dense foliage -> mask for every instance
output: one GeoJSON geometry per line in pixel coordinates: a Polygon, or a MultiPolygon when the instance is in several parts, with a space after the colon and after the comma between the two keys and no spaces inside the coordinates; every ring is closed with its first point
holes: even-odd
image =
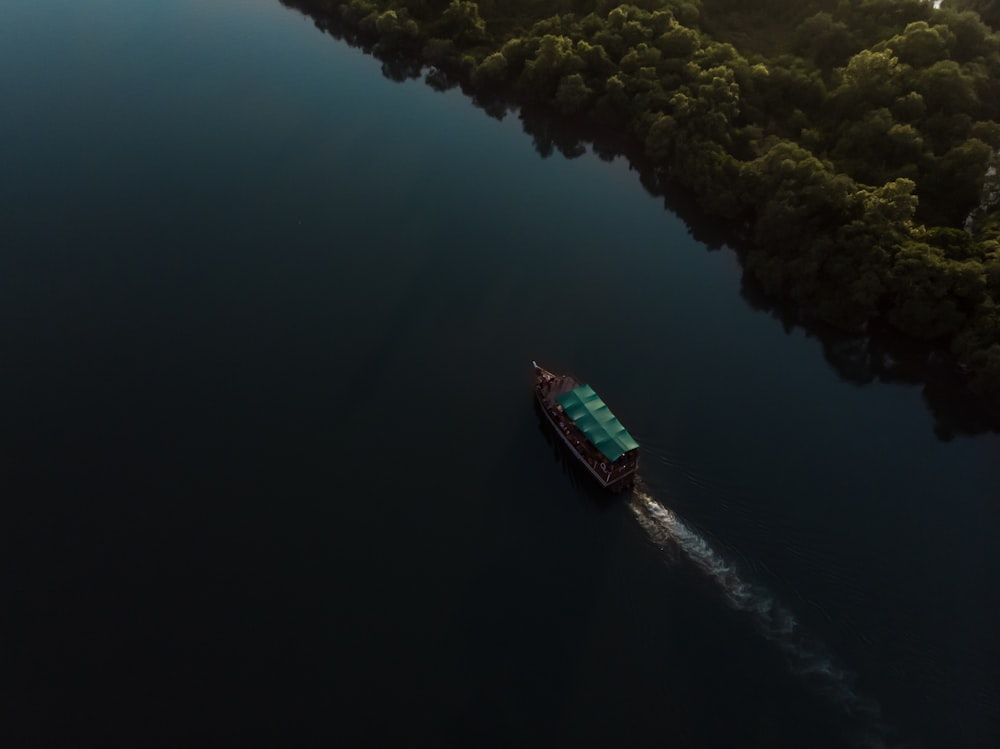
{"type": "Polygon", "coordinates": [[[993,29],[1000,21],[999,0],[945,0],[940,9],[925,0],[652,0],[479,0],[282,0],[352,30],[376,45],[381,54],[432,66],[476,89],[629,133],[663,176],[688,188],[707,212],[748,228],[752,242],[746,266],[768,293],[787,297],[828,322],[854,329],[879,319],[914,337],[946,344],[972,373],[974,388],[1000,398],[1000,225],[996,171],[1000,134],[1000,36],[993,29]]]}

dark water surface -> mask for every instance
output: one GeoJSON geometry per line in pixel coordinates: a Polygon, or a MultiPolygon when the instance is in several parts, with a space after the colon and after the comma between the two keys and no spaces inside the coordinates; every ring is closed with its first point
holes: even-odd
{"type": "Polygon", "coordinates": [[[749,307],[740,297],[740,269],[732,252],[706,252],[620,162],[538,157],[514,117],[492,121],[456,93],[385,80],[376,61],[325,36],[276,0],[36,2],[0,0],[0,689],[0,742],[4,747],[242,745],[609,747],[1000,747],[1000,441],[995,434],[938,441],[918,386],[845,383],[826,362],[820,342],[749,307]],[[607,501],[560,460],[530,403],[530,359],[582,376],[601,392],[644,447],[642,486],[632,497],[607,501]]]}

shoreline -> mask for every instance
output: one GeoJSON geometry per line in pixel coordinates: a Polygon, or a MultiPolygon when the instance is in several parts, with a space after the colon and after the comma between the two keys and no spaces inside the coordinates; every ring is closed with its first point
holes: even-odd
{"type": "MultiPolygon", "coordinates": [[[[312,18],[317,28],[382,60],[385,76],[398,80],[422,77],[429,86],[442,89],[456,87],[492,117],[516,110],[538,149],[557,149],[571,158],[585,151],[585,142],[601,155],[623,155],[638,172],[645,189],[670,201],[692,203],[712,233],[737,250],[747,283],[785,318],[816,322],[864,339],[871,328],[890,331],[927,352],[927,365],[940,372],[943,362],[953,361],[953,388],[973,394],[1000,430],[1000,240],[1000,216],[985,214],[981,240],[956,229],[919,222],[917,181],[902,176],[875,187],[854,180],[792,139],[757,132],[757,142],[746,141],[755,125],[736,125],[747,108],[745,89],[754,84],[753,70],[732,45],[720,44],[680,22],[678,9],[649,12],[623,5],[607,13],[607,25],[634,10],[636,28],[657,27],[701,45],[686,61],[711,54],[730,56],[707,71],[716,76],[707,84],[718,98],[694,126],[718,121],[729,105],[731,122],[707,141],[684,129],[677,114],[680,96],[693,108],[703,102],[683,93],[690,85],[676,87],[673,98],[630,117],[615,109],[614,87],[630,81],[623,72],[638,50],[663,61],[663,50],[641,41],[615,63],[599,45],[592,45],[577,35],[542,34],[534,48],[521,37],[501,43],[487,35],[488,24],[474,3],[453,1],[436,21],[412,18],[406,8],[381,0],[382,10],[372,0],[281,0],[282,4],[312,18]],[[551,57],[558,58],[557,73],[539,81],[538,67],[551,57]],[[591,72],[596,66],[608,74],[603,95],[598,97],[591,72]],[[459,28],[452,40],[430,36],[443,26],[459,28]],[[569,93],[581,80],[590,93],[577,102],[569,93]]],[[[563,28],[598,24],[594,14],[559,18],[563,28]]],[[[707,63],[701,59],[699,72],[690,74],[704,78],[707,63]]]]}

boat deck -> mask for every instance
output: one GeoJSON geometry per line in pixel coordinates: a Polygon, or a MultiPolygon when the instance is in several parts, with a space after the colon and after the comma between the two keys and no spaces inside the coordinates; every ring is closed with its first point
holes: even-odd
{"type": "Polygon", "coordinates": [[[566,443],[589,469],[606,487],[614,489],[635,472],[637,467],[637,461],[634,456],[611,463],[586,437],[580,429],[566,415],[557,401],[557,397],[574,389],[581,384],[569,375],[555,375],[545,370],[541,370],[536,381],[536,390],[540,404],[555,428],[566,443]]]}
{"type": "Polygon", "coordinates": [[[547,383],[543,382],[540,386],[540,391],[547,405],[555,406],[557,402],[556,400],[559,396],[572,390],[579,386],[579,383],[573,378],[569,376],[559,377],[547,383]]]}

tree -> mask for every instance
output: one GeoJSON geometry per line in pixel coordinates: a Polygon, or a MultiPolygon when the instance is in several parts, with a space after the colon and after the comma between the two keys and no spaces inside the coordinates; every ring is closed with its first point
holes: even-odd
{"type": "Polygon", "coordinates": [[[923,187],[933,202],[934,209],[933,218],[936,223],[954,227],[961,226],[967,216],[979,204],[986,172],[993,158],[993,150],[990,146],[975,138],[970,138],[951,149],[935,162],[923,187]]]}
{"type": "Polygon", "coordinates": [[[802,56],[812,60],[819,67],[828,70],[836,66],[845,64],[856,46],[846,24],[833,18],[829,12],[821,11],[803,21],[796,29],[793,36],[793,49],[802,56]]]}
{"type": "Polygon", "coordinates": [[[506,80],[508,71],[508,65],[507,60],[503,54],[499,52],[494,52],[486,57],[476,69],[473,75],[473,80],[476,85],[487,87],[499,84],[506,80]]]}
{"type": "Polygon", "coordinates": [[[647,156],[655,162],[667,164],[672,157],[677,130],[677,123],[672,116],[660,114],[654,120],[645,138],[645,151],[647,156]]]}
{"type": "Polygon", "coordinates": [[[787,141],[775,142],[761,157],[744,166],[743,172],[747,189],[757,217],[755,233],[756,244],[767,247],[775,254],[797,253],[809,244],[812,238],[832,233],[847,217],[848,199],[852,189],[850,180],[833,172],[832,167],[802,147],[787,141]]]}
{"type": "Polygon", "coordinates": [[[404,9],[399,12],[392,10],[388,10],[378,15],[375,24],[375,28],[385,45],[391,48],[395,48],[417,39],[419,35],[419,30],[415,21],[408,17],[408,12],[404,9]]]}
{"type": "Polygon", "coordinates": [[[885,43],[895,53],[901,63],[907,64],[915,68],[924,68],[940,60],[948,58],[950,49],[954,43],[955,37],[945,26],[937,25],[931,28],[926,21],[918,21],[908,25],[902,34],[894,36],[885,43]]]}
{"type": "Polygon", "coordinates": [[[1000,30],[1000,0],[946,0],[946,7],[975,12],[979,16],[983,23],[987,24],[995,30],[1000,30]]]}
{"type": "Polygon", "coordinates": [[[535,56],[526,62],[519,81],[521,90],[538,100],[549,101],[554,99],[556,87],[563,76],[582,71],[585,67],[584,62],[575,54],[573,41],[567,37],[548,34],[540,39],[535,56]]]}
{"type": "Polygon", "coordinates": [[[465,48],[481,44],[487,40],[486,25],[485,21],[481,18],[477,4],[468,0],[452,0],[442,14],[439,25],[440,32],[453,39],[458,46],[465,48]]]}
{"type": "Polygon", "coordinates": [[[590,104],[593,97],[593,92],[586,84],[582,76],[578,73],[573,73],[562,78],[559,83],[556,91],[555,102],[558,109],[563,115],[570,115],[577,114],[590,104]]]}
{"type": "Polygon", "coordinates": [[[966,76],[958,63],[952,60],[941,60],[923,69],[916,71],[913,76],[913,89],[922,95],[928,109],[946,113],[974,111],[978,101],[973,83],[970,77],[966,76]]]}
{"type": "Polygon", "coordinates": [[[658,37],[654,43],[665,58],[669,58],[685,60],[693,56],[698,49],[700,44],[699,36],[697,32],[684,26],[676,25],[658,37]]]}
{"type": "Polygon", "coordinates": [[[896,295],[895,303],[889,313],[889,319],[896,327],[915,337],[933,340],[955,333],[967,319],[964,309],[971,309],[971,302],[985,290],[985,275],[980,264],[969,261],[962,262],[949,260],[941,249],[921,242],[910,241],[903,246],[896,256],[891,275],[891,286],[896,295]]]}
{"type": "Polygon", "coordinates": [[[841,83],[833,93],[834,102],[844,117],[856,115],[876,107],[887,106],[902,93],[902,71],[898,59],[888,51],[874,51],[866,49],[853,56],[848,62],[847,66],[840,71],[841,83]]]}

